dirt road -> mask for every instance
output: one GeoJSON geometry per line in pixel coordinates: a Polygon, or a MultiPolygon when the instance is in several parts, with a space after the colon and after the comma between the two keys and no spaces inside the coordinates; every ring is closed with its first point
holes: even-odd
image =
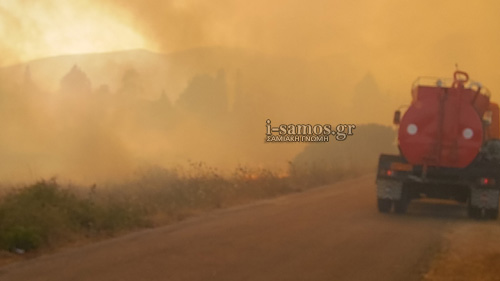
{"type": "Polygon", "coordinates": [[[10,265],[0,268],[0,280],[65,280],[232,280],[403,280],[419,280],[435,252],[439,249],[443,234],[455,221],[467,220],[464,207],[452,204],[446,205],[421,202],[411,203],[408,215],[380,214],[376,211],[374,175],[367,175],[360,178],[249,205],[218,211],[169,226],[143,231],[122,237],[78,248],[65,250],[56,254],[10,265]]]}

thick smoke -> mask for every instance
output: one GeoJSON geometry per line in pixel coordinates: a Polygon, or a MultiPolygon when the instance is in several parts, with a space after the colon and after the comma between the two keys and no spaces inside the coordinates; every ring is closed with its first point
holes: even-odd
{"type": "Polygon", "coordinates": [[[226,169],[244,163],[281,169],[304,148],[304,144],[264,144],[265,120],[271,119],[274,125],[285,123],[337,124],[342,123],[390,123],[393,110],[410,100],[409,90],[414,79],[419,75],[451,76],[456,64],[492,90],[494,101],[500,88],[496,73],[500,36],[496,29],[500,22],[495,13],[500,7],[495,1],[477,1],[466,6],[453,1],[323,1],[231,1],[225,0],[119,1],[109,0],[49,1],[40,4],[34,0],[0,3],[0,29],[8,40],[0,42],[0,64],[6,66],[0,70],[0,124],[4,133],[0,136],[1,178],[30,179],[58,175],[82,181],[106,180],[130,175],[140,165],[169,165],[189,161],[204,161],[226,169]],[[55,36],[53,28],[77,15],[85,15],[81,26],[75,25],[75,34],[81,34],[79,44],[102,44],[102,34],[91,30],[100,24],[98,15],[108,15],[99,32],[109,30],[108,40],[123,42],[120,49],[129,49],[128,41],[117,36],[107,23],[111,21],[124,25],[141,35],[154,52],[134,51],[47,58],[7,67],[34,57],[50,56],[65,46],[64,38],[55,36]]]}
{"type": "Polygon", "coordinates": [[[133,19],[133,24],[159,46],[161,51],[168,52],[183,50],[187,48],[217,45],[244,48],[270,54],[311,59],[323,59],[332,55],[348,56],[356,66],[376,74],[382,88],[395,94],[405,94],[412,79],[419,75],[447,75],[454,70],[455,64],[474,73],[492,88],[500,90],[500,86],[493,73],[498,61],[496,50],[500,42],[500,36],[496,29],[500,22],[495,12],[500,8],[498,2],[487,0],[461,4],[451,0],[443,1],[370,1],[366,0],[352,1],[329,1],[315,0],[306,2],[296,1],[244,1],[240,0],[232,1],[219,0],[207,2],[198,0],[157,1],[128,1],[126,6],[120,1],[107,0],[114,8],[127,11],[128,17],[133,19]]]}

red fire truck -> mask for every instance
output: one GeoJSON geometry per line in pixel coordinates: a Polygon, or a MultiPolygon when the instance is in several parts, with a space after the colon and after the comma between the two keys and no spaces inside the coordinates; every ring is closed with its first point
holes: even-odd
{"type": "Polygon", "coordinates": [[[394,113],[394,124],[398,125],[398,137],[399,155],[380,155],[376,180],[378,208],[380,212],[390,212],[393,208],[396,213],[405,213],[411,200],[421,198],[453,199],[467,204],[469,216],[476,218],[483,217],[494,219],[498,217],[500,181],[500,159],[499,108],[497,104],[491,102],[489,91],[479,83],[470,81],[468,74],[462,71],[456,71],[451,79],[419,78],[412,87],[412,101],[402,117],[400,109],[394,113]]]}

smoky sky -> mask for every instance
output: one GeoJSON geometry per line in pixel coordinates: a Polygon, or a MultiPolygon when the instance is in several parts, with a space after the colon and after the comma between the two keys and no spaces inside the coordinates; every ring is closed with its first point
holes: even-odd
{"type": "MultiPolygon", "coordinates": [[[[27,13],[9,11],[10,5],[0,5],[0,29],[8,39],[0,45],[2,64],[15,62],[26,57],[26,53],[37,49],[37,56],[43,56],[44,51],[53,40],[48,35],[55,25],[39,23],[49,23],[55,18],[61,18],[57,25],[62,26],[64,20],[79,14],[83,15],[80,21],[87,19],[99,26],[99,19],[92,19],[97,13],[136,31],[146,42],[144,47],[166,53],[207,46],[223,46],[247,49],[269,54],[310,59],[319,59],[333,55],[347,56],[354,64],[374,74],[384,90],[397,94],[406,90],[414,77],[421,75],[443,76],[453,71],[456,64],[462,69],[467,70],[495,91],[500,89],[494,71],[498,63],[497,51],[500,41],[500,35],[497,31],[500,21],[496,13],[500,7],[498,2],[487,0],[464,3],[448,0],[438,2],[427,0],[422,1],[366,0],[342,1],[265,1],[219,0],[207,1],[195,0],[141,1],[91,0],[65,1],[53,0],[44,2],[26,0],[18,2],[17,9],[27,13]]],[[[117,33],[106,24],[102,24],[102,33],[109,29],[109,35],[92,39],[92,33],[81,34],[84,42],[105,48],[102,37],[112,38],[117,33]]],[[[84,26],[77,33],[92,29],[84,26]]],[[[57,45],[64,45],[64,39],[59,39],[57,45]]],[[[131,48],[124,42],[123,49],[131,48]]]]}
{"type": "MultiPolygon", "coordinates": [[[[62,171],[78,176],[97,175],[105,179],[113,170],[119,177],[130,172],[139,162],[164,164],[174,158],[210,161],[232,167],[239,163],[286,165],[305,145],[267,145],[263,143],[264,121],[270,117],[274,123],[369,123],[390,124],[393,110],[410,102],[410,86],[417,76],[451,76],[457,66],[491,89],[493,101],[499,100],[500,84],[497,75],[500,20],[496,14],[500,7],[500,2],[483,0],[463,4],[457,1],[355,0],[350,1],[180,0],[161,1],[143,0],[78,0],[20,1],[6,0],[0,4],[0,31],[4,40],[0,43],[0,66],[26,62],[31,66],[31,78],[38,89],[32,96],[21,97],[25,65],[18,67],[17,73],[6,68],[4,80],[15,84],[9,85],[0,84],[0,92],[4,93],[1,125],[6,134],[0,137],[0,153],[23,169],[34,177],[49,175],[62,171]],[[242,124],[220,125],[215,121],[208,124],[194,114],[183,112],[182,95],[211,85],[220,80],[229,113],[234,115],[238,104],[246,104],[236,120],[242,124]],[[74,122],[66,117],[79,112],[62,102],[64,96],[58,88],[60,79],[76,64],[92,82],[90,91],[98,97],[99,88],[107,89],[110,101],[91,100],[85,95],[74,107],[87,107],[74,122]],[[166,94],[181,119],[166,134],[161,121],[152,114],[148,102],[158,102],[161,94],[166,94]],[[36,63],[29,60],[81,52],[96,53],[137,48],[147,49],[155,53],[144,51],[88,57],[61,57],[36,63]],[[128,93],[139,100],[129,103],[142,106],[133,115],[126,102],[117,105],[121,94],[128,93]],[[201,142],[184,134],[187,129],[208,136],[201,142]],[[13,106],[12,98],[18,95],[25,109],[21,111],[13,106]],[[112,116],[94,120],[95,109],[112,116]],[[154,121],[158,128],[151,129],[142,120],[154,121]],[[18,122],[29,130],[21,130],[18,122]],[[218,79],[221,70],[224,78],[218,79]]],[[[4,162],[5,170],[12,167],[12,162],[4,162]]]]}
{"type": "Polygon", "coordinates": [[[447,75],[455,69],[455,65],[470,72],[492,88],[500,90],[494,70],[498,62],[497,50],[500,42],[500,35],[497,31],[500,21],[495,13],[500,7],[497,1],[477,1],[461,4],[454,1],[396,1],[392,0],[372,1],[365,0],[343,1],[263,1],[235,1],[217,0],[213,1],[164,1],[160,4],[156,1],[128,1],[126,5],[110,0],[113,6],[126,11],[136,27],[143,32],[164,51],[172,51],[191,47],[211,45],[224,45],[245,48],[271,54],[312,59],[337,54],[349,57],[359,67],[373,72],[383,88],[389,91],[399,91],[406,90],[411,79],[420,75],[447,75]]]}
{"type": "Polygon", "coordinates": [[[447,75],[454,70],[456,65],[473,73],[492,88],[500,90],[494,70],[498,62],[497,50],[500,42],[500,35],[497,31],[500,21],[496,14],[500,4],[494,1],[477,1],[465,3],[453,1],[402,1],[386,0],[322,1],[318,0],[308,1],[232,1],[226,0],[204,1],[189,0],[183,1],[129,1],[125,4],[120,1],[109,0],[105,2],[115,9],[122,11],[131,23],[162,51],[167,52],[208,45],[219,45],[245,48],[271,54],[312,59],[337,54],[350,57],[356,64],[374,73],[384,89],[391,91],[402,91],[413,78],[420,75],[447,75]]]}

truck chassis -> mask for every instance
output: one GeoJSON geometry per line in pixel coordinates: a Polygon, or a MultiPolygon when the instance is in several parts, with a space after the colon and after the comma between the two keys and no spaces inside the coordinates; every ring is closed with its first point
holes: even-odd
{"type": "Polygon", "coordinates": [[[427,167],[418,165],[409,165],[403,156],[382,154],[379,159],[376,182],[377,186],[377,198],[378,210],[383,213],[389,213],[393,208],[395,213],[405,213],[411,200],[422,198],[450,199],[467,204],[468,215],[473,218],[482,218],[497,219],[498,215],[500,188],[500,164],[496,161],[489,161],[479,157],[466,168],[427,167]]]}

